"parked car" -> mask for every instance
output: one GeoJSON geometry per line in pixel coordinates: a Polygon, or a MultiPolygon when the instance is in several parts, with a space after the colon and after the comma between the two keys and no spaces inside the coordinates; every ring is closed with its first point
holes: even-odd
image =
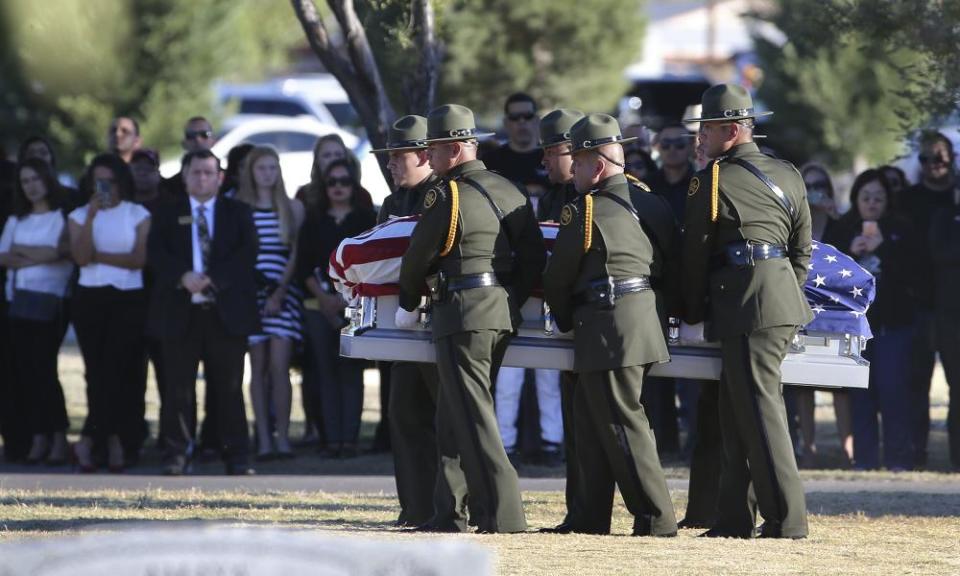
{"type": "Polygon", "coordinates": [[[235,117],[228,119],[228,123],[238,124],[253,116],[272,115],[290,117],[311,116],[323,123],[336,126],[356,134],[361,133],[361,122],[347,95],[335,77],[329,74],[315,74],[274,79],[267,82],[255,84],[237,84],[219,83],[215,85],[218,103],[223,108],[234,108],[235,117]]]}
{"type": "MultiPolygon", "coordinates": [[[[378,206],[390,192],[389,186],[384,178],[375,155],[369,153],[370,147],[369,142],[341,129],[306,116],[293,118],[280,116],[261,116],[246,117],[242,123],[238,123],[218,138],[211,150],[221,159],[226,169],[226,157],[230,149],[241,143],[272,146],[279,153],[282,172],[287,193],[292,197],[301,186],[309,182],[313,158],[313,148],[318,138],[331,133],[338,134],[361,162],[361,183],[369,192],[378,206]]],[[[180,159],[163,162],[159,169],[164,177],[174,176],[180,169],[180,159]]]]}

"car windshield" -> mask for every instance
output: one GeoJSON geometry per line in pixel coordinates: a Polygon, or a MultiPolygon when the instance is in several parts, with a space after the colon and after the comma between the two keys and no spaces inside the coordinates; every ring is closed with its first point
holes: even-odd
{"type": "Polygon", "coordinates": [[[324,104],[336,121],[340,127],[361,127],[359,116],[353,106],[348,102],[334,103],[324,102],[324,104]]]}

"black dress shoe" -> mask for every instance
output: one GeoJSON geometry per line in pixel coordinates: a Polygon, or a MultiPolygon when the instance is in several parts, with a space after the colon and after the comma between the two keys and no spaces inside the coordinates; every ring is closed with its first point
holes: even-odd
{"type": "Polygon", "coordinates": [[[404,529],[403,532],[432,533],[459,533],[464,531],[454,523],[448,523],[436,524],[432,522],[428,522],[415,527],[404,529]]]}
{"type": "Polygon", "coordinates": [[[186,472],[186,459],[181,456],[169,457],[163,466],[163,474],[169,476],[183,476],[186,472]]]}
{"type": "Polygon", "coordinates": [[[693,519],[685,518],[678,523],[678,529],[708,529],[712,527],[713,522],[700,521],[693,519]]]}
{"type": "Polygon", "coordinates": [[[677,536],[677,530],[673,530],[668,532],[654,533],[652,529],[652,518],[649,516],[636,516],[634,520],[632,535],[637,536],[671,537],[677,536]]]}
{"type": "Polygon", "coordinates": [[[699,537],[710,538],[727,538],[746,539],[750,539],[754,537],[754,531],[750,531],[749,533],[739,533],[716,528],[712,528],[699,535],[699,537]]]}
{"type": "Polygon", "coordinates": [[[778,524],[766,522],[760,526],[759,531],[758,538],[777,538],[798,540],[806,538],[807,534],[799,535],[784,535],[782,531],[782,527],[778,524]]]}
{"type": "Polygon", "coordinates": [[[233,464],[229,463],[225,465],[225,474],[231,476],[251,476],[256,475],[256,471],[253,468],[246,464],[233,464]]]}
{"type": "Polygon", "coordinates": [[[575,527],[572,523],[564,522],[554,527],[548,527],[539,529],[540,533],[567,534],[573,533],[575,531],[575,527]]]}

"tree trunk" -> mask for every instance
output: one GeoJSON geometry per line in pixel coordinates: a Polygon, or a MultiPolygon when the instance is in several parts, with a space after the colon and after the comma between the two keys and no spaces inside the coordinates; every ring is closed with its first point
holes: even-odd
{"type": "Polygon", "coordinates": [[[403,93],[411,113],[425,115],[434,107],[437,85],[439,77],[440,63],[442,59],[442,47],[437,41],[435,35],[435,23],[433,6],[430,0],[411,0],[411,13],[412,25],[415,41],[420,53],[419,65],[414,75],[403,83],[403,93]]]}
{"type": "MultiPolygon", "coordinates": [[[[352,0],[326,0],[342,33],[342,41],[332,38],[318,12],[313,0],[291,0],[293,8],[313,50],[326,68],[341,84],[357,112],[374,148],[385,148],[388,130],[395,118],[395,113],[384,88],[376,62],[363,28],[357,17],[352,0]]],[[[388,183],[392,180],[386,166],[386,155],[378,155],[381,169],[388,183]]]]}

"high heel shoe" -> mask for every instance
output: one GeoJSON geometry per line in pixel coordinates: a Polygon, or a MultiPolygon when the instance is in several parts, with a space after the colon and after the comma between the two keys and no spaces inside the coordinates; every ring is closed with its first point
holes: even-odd
{"type": "Polygon", "coordinates": [[[93,462],[89,447],[81,448],[81,442],[74,443],[71,447],[70,454],[71,464],[74,470],[83,473],[93,473],[97,469],[93,462]]]}
{"type": "Polygon", "coordinates": [[[112,435],[108,440],[108,470],[112,473],[122,473],[125,468],[124,454],[123,447],[118,437],[112,435]]]}
{"type": "Polygon", "coordinates": [[[35,435],[33,439],[31,447],[25,460],[25,463],[29,465],[37,465],[45,459],[50,449],[50,444],[48,438],[43,435],[35,435]]]}
{"type": "Polygon", "coordinates": [[[55,434],[48,454],[45,463],[48,466],[62,466],[68,462],[69,445],[66,440],[65,435],[58,433],[60,434],[55,434]]]}

